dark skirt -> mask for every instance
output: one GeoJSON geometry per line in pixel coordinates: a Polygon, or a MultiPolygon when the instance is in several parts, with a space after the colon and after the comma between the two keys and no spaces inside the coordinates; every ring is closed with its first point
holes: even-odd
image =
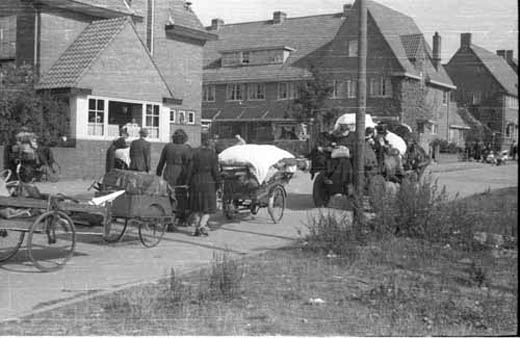
{"type": "Polygon", "coordinates": [[[205,214],[211,214],[216,212],[216,183],[209,172],[201,172],[194,175],[191,183],[189,195],[189,203],[191,212],[201,212],[205,214]]]}

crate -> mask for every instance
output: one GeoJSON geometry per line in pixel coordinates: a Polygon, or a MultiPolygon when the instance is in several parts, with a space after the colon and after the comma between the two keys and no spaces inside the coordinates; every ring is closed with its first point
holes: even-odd
{"type": "Polygon", "coordinates": [[[165,216],[169,216],[173,214],[172,204],[169,197],[163,196],[137,195],[124,194],[116,198],[112,203],[112,215],[115,217],[134,218],[139,217],[152,217],[163,216],[155,213],[150,208],[151,205],[159,205],[165,212],[165,216]]]}

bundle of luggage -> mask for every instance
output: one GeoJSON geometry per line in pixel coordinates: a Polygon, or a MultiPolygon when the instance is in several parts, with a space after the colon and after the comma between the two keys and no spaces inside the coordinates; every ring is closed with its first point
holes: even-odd
{"type": "Polygon", "coordinates": [[[169,195],[168,183],[160,177],[155,175],[136,171],[130,171],[114,169],[104,175],[101,183],[106,190],[125,190],[126,193],[132,195],[170,196],[169,195]]]}

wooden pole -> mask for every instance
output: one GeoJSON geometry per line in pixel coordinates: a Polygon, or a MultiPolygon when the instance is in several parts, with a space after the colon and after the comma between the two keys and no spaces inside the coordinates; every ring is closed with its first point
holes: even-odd
{"type": "Polygon", "coordinates": [[[367,7],[366,0],[358,0],[359,7],[358,38],[358,75],[357,102],[356,123],[356,132],[355,171],[354,180],[355,178],[355,196],[356,200],[354,204],[354,220],[357,225],[361,223],[363,216],[363,203],[364,177],[364,154],[365,132],[366,95],[367,49],[367,7]]]}

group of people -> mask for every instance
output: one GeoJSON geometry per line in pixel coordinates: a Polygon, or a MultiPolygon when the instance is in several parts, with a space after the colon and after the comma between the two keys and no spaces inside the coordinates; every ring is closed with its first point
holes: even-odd
{"type": "MultiPolygon", "coordinates": [[[[218,165],[218,158],[208,134],[203,134],[200,148],[192,149],[187,143],[188,137],[184,130],[178,129],[173,133],[171,142],[163,147],[155,173],[158,177],[163,177],[174,191],[177,202],[176,211],[176,225],[181,226],[186,226],[188,222],[188,215],[192,215],[193,224],[195,227],[194,236],[208,236],[208,222],[210,215],[216,212],[216,193],[219,184],[218,165]]],[[[106,170],[107,172],[113,169],[125,169],[151,173],[151,144],[146,140],[147,134],[146,129],[140,129],[139,138],[127,145],[128,133],[123,129],[121,133],[121,137],[113,141],[107,151],[106,170]],[[125,167],[125,160],[121,150],[127,150],[129,163],[125,167]]],[[[168,230],[173,232],[173,227],[168,230]]]]}

